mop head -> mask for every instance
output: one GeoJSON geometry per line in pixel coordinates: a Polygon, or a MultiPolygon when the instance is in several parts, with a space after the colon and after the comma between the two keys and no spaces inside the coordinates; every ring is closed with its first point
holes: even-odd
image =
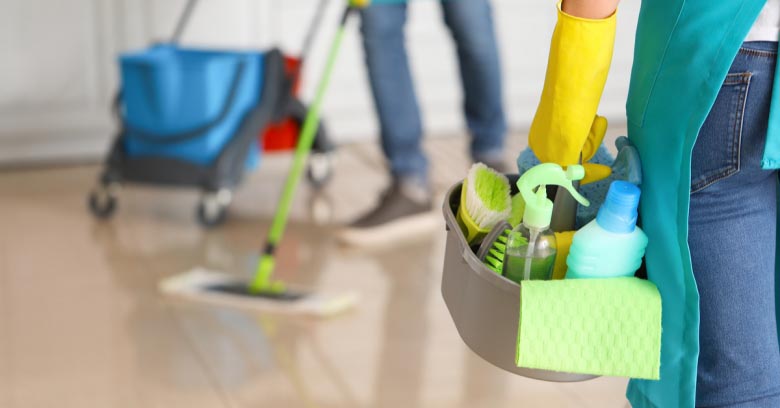
{"type": "Polygon", "coordinates": [[[330,317],[345,312],[357,302],[358,298],[355,293],[349,293],[334,295],[308,292],[289,288],[281,293],[253,293],[249,291],[248,283],[230,274],[200,268],[196,268],[185,273],[164,279],[159,285],[159,290],[163,293],[178,299],[246,310],[285,315],[298,315],[314,317],[330,317]]]}

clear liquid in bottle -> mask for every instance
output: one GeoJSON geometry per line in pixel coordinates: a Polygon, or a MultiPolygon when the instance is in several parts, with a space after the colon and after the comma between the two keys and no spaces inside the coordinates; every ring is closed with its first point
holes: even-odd
{"type": "Polygon", "coordinates": [[[504,263],[504,275],[509,279],[519,283],[523,280],[548,280],[552,278],[557,250],[554,234],[550,230],[538,231],[531,231],[521,225],[512,232],[506,249],[504,263]],[[534,245],[529,245],[530,240],[534,245]]]}

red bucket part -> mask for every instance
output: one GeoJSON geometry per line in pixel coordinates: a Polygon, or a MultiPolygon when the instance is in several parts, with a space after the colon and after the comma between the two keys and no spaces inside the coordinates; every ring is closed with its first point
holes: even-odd
{"type": "MultiPolygon", "coordinates": [[[[285,56],[284,58],[285,66],[285,70],[288,75],[292,75],[295,71],[301,64],[301,60],[295,57],[285,56]]],[[[297,95],[299,90],[300,82],[300,74],[293,86],[293,95],[297,95]]]]}
{"type": "Polygon", "coordinates": [[[296,147],[299,130],[297,122],[289,118],[281,122],[273,124],[266,129],[262,137],[262,144],[263,150],[267,152],[292,150],[296,147]]]}
{"type": "MultiPolygon", "coordinates": [[[[273,123],[261,132],[260,140],[264,151],[268,152],[292,150],[296,147],[299,130],[297,122],[290,118],[286,118],[279,122],[273,123]]],[[[293,75],[300,65],[300,59],[288,56],[285,56],[285,70],[288,75],[293,75]]],[[[297,95],[300,87],[300,75],[293,85],[292,91],[293,95],[297,95]]]]}

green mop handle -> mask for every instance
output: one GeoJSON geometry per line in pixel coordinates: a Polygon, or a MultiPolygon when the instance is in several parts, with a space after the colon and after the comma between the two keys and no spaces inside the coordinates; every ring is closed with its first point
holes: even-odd
{"type": "Polygon", "coordinates": [[[283,236],[294,196],[307,161],[319,124],[321,106],[330,81],[340,47],[344,36],[346,24],[349,16],[356,7],[349,5],[345,10],[333,42],[330,49],[324,73],[320,80],[314,99],[306,115],[296,148],[291,170],[287,177],[281,197],[268,235],[267,242],[258,262],[256,274],[250,285],[250,291],[255,292],[269,291],[280,292],[284,290],[282,282],[272,282],[271,279],[275,264],[274,254],[277,246],[283,236]]]}

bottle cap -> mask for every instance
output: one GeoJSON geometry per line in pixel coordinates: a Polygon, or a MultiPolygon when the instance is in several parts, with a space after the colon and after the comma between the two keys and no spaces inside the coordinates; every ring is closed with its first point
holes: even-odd
{"type": "Polygon", "coordinates": [[[615,233],[630,233],[635,230],[638,214],[637,210],[641,193],[640,189],[635,185],[629,182],[623,181],[615,181],[610,185],[605,202],[599,210],[596,219],[599,226],[608,231],[615,233]]]}

